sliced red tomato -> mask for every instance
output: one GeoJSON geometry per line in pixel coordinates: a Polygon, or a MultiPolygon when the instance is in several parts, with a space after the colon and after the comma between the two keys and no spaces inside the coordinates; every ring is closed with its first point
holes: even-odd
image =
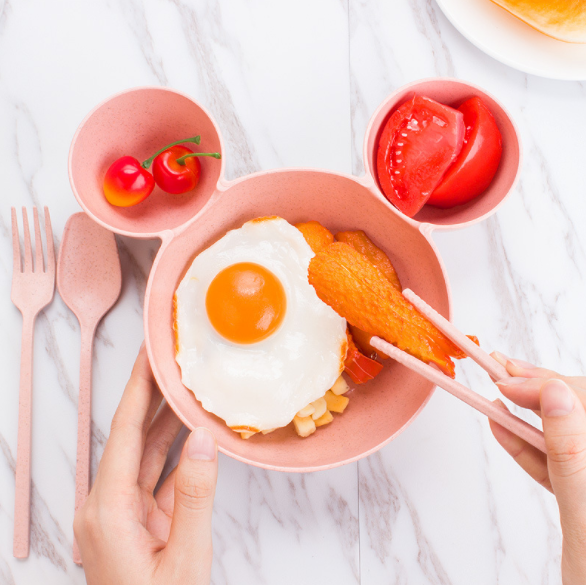
{"type": "Polygon", "coordinates": [[[500,162],[502,151],[502,144],[501,135],[493,116],[488,108],[480,98],[474,97],[464,102],[458,109],[463,113],[466,130],[463,148],[454,163],[448,170],[440,183],[426,203],[437,207],[448,208],[466,203],[478,196],[487,189],[495,175],[500,162]]]}
{"type": "Polygon", "coordinates": [[[383,364],[362,354],[357,348],[350,334],[348,334],[348,349],[345,361],[345,371],[356,384],[362,384],[374,378],[383,369],[383,364]]]}
{"type": "Polygon", "coordinates": [[[456,159],[462,148],[465,133],[464,118],[463,114],[457,110],[421,96],[417,96],[400,106],[390,117],[385,126],[379,141],[377,157],[377,168],[380,187],[387,198],[401,211],[411,218],[419,211],[439,184],[448,168],[456,159]]]}

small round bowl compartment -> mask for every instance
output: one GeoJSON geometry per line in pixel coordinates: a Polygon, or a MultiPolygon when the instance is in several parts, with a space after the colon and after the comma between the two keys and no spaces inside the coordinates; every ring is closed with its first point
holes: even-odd
{"type": "Polygon", "coordinates": [[[334,232],[347,229],[365,229],[376,244],[386,251],[396,267],[404,286],[414,289],[445,316],[449,316],[449,299],[446,279],[436,252],[417,227],[406,222],[353,178],[317,170],[283,170],[253,175],[230,185],[188,228],[164,244],[151,274],[145,304],[145,329],[147,349],[157,381],[168,402],[188,427],[206,426],[214,432],[221,451],[242,461],[271,469],[291,471],[312,471],[341,465],[362,457],[384,445],[405,427],[426,403],[432,393],[433,385],[404,367],[388,359],[381,375],[364,386],[354,385],[347,410],[326,427],[319,429],[307,439],[299,439],[291,425],[267,435],[257,435],[246,441],[229,429],[222,420],[204,411],[192,393],[182,385],[179,368],[175,361],[175,343],[172,325],[172,304],[174,292],[193,258],[228,231],[255,217],[277,214],[292,223],[309,220],[318,220],[334,232]]]}
{"type": "Polygon", "coordinates": [[[469,98],[476,96],[483,100],[493,115],[501,133],[503,149],[500,165],[492,182],[486,191],[466,204],[449,209],[442,209],[426,205],[412,220],[422,223],[428,223],[440,229],[463,227],[482,220],[494,213],[512,191],[520,170],[521,154],[518,132],[512,119],[502,105],[494,98],[478,87],[456,79],[442,78],[433,78],[415,82],[402,87],[386,98],[373,115],[366,130],[363,152],[364,164],[367,175],[371,175],[382,196],[377,175],[377,151],[379,138],[390,115],[401,105],[417,94],[456,108],[469,98]]]}
{"type": "Polygon", "coordinates": [[[133,88],[113,96],[95,108],[81,124],[72,142],[69,158],[69,170],[71,186],[80,204],[93,219],[115,232],[136,237],[154,237],[185,224],[201,210],[215,191],[223,171],[223,161],[208,157],[199,157],[202,168],[201,180],[194,191],[181,195],[166,194],[157,186],[151,195],[138,205],[126,208],[111,206],[103,195],[103,178],[110,164],[121,156],[130,155],[142,162],[170,142],[201,135],[201,145],[190,144],[194,151],[223,153],[223,144],[218,130],[210,115],[192,99],[176,91],[158,87],[133,88]]]}

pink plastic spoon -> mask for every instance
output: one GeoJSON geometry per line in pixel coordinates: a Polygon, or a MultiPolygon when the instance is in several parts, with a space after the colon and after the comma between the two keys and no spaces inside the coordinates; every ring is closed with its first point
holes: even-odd
{"type": "MultiPolygon", "coordinates": [[[[90,477],[91,415],[91,381],[93,340],[98,323],[114,304],[120,294],[122,281],[120,262],[116,242],[113,233],[100,226],[83,213],[77,213],[70,217],[65,227],[59,253],[57,272],[57,285],[60,296],[80,322],[81,336],[80,377],[78,407],[78,431],[75,506],[76,513],[88,496],[90,477]]],[[[75,541],[73,554],[75,563],[81,564],[81,559],[75,541]]]]}

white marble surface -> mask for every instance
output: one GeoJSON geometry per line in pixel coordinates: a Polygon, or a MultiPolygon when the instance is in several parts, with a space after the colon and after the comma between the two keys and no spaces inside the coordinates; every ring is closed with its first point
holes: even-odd
{"type": "MultiPolygon", "coordinates": [[[[30,559],[19,562],[12,557],[12,535],[19,351],[21,317],[9,300],[11,274],[10,205],[49,205],[58,242],[68,215],[79,210],[66,177],[68,145],[85,112],[110,94],[134,85],[167,85],[189,93],[213,112],[225,136],[227,178],[266,168],[304,165],[360,174],[363,133],[372,111],[387,94],[406,82],[426,76],[451,75],[481,85],[508,106],[520,128],[525,155],[521,180],[515,193],[494,218],[472,228],[435,236],[452,283],[456,325],[481,337],[482,345],[574,374],[585,370],[586,233],[581,225],[586,217],[586,146],[586,84],[552,81],[522,74],[487,57],[455,31],[432,0],[302,0],[292,3],[262,1],[96,0],[92,2],[25,0],[4,0],[0,2],[0,164],[2,183],[0,214],[0,368],[4,376],[0,398],[0,584],[85,584],[84,572],[71,561],[79,326],[57,295],[36,326],[33,443],[33,543],[30,559]]],[[[559,584],[560,536],[555,500],[518,470],[490,436],[486,419],[438,391],[422,414],[397,440],[366,460],[331,471],[302,476],[267,472],[222,457],[214,523],[215,551],[213,584],[441,584],[460,585],[559,584]]],[[[94,470],[102,451],[111,419],[142,338],[141,307],[146,278],[158,244],[119,238],[125,278],[122,298],[100,326],[94,366],[94,470]]],[[[476,367],[465,363],[457,375],[492,398],[497,394],[476,367]]]]}

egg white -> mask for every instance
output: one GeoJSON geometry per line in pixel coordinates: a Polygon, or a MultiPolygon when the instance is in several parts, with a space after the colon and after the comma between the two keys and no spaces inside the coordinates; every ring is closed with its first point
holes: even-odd
{"type": "Polygon", "coordinates": [[[346,321],[318,298],[307,277],[309,263],[314,254],[299,230],[280,217],[248,221],[240,228],[231,231],[195,258],[176,291],[176,318],[177,348],[176,359],[181,369],[183,384],[194,392],[204,409],[222,418],[233,429],[267,430],[287,425],[299,410],[322,396],[334,383],[342,370],[346,349],[346,321]],[[208,287],[216,275],[225,268],[238,262],[254,262],[271,271],[282,283],[287,299],[286,313],[280,327],[268,338],[253,344],[238,344],[230,342],[217,333],[208,319],[205,303],[208,287]]]}

